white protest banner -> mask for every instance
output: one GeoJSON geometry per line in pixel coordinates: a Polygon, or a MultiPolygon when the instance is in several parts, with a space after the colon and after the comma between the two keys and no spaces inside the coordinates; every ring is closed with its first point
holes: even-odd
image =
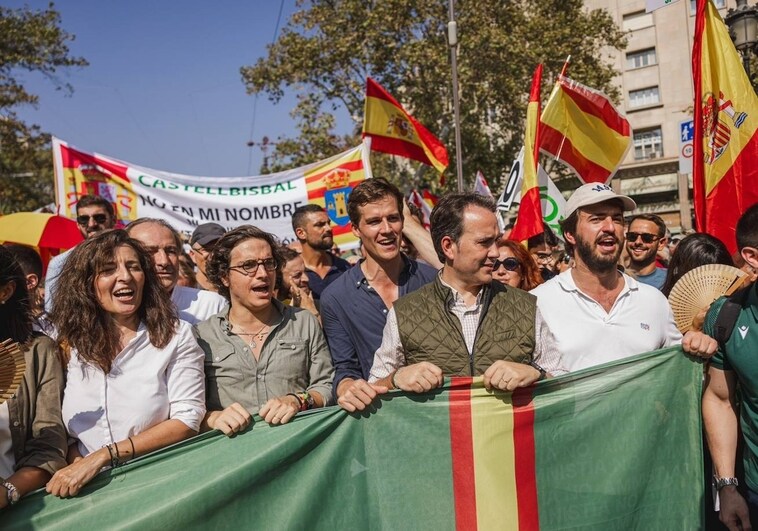
{"type": "Polygon", "coordinates": [[[86,194],[106,197],[113,205],[119,222],[124,225],[141,217],[162,218],[184,234],[190,234],[198,224],[215,221],[228,229],[245,224],[251,224],[276,235],[284,244],[294,240],[290,217],[297,207],[310,203],[318,204],[326,209],[332,222],[335,244],[347,248],[358,245],[351,231],[346,207],[349,194],[358,183],[371,176],[367,148],[362,145],[325,160],[302,167],[269,175],[238,177],[204,177],[183,175],[145,168],[100,154],[81,151],[54,137],[53,146],[58,213],[69,218],[75,218],[75,207],[79,197],[86,194]]]}

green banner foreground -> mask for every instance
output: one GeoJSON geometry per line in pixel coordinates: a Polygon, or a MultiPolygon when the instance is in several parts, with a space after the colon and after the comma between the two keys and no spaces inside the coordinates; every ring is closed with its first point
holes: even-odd
{"type": "Polygon", "coordinates": [[[702,529],[703,483],[700,410],[702,367],[675,347],[553,379],[514,394],[486,392],[479,379],[454,378],[443,389],[424,395],[389,394],[377,403],[372,414],[350,415],[335,407],[298,416],[288,425],[272,428],[259,420],[247,432],[230,439],[216,432],[205,434],[98,476],[76,499],[61,500],[38,491],[12,509],[0,511],[0,529],[80,529],[85,527],[131,529],[257,528],[262,529],[647,529],[702,529]]]}

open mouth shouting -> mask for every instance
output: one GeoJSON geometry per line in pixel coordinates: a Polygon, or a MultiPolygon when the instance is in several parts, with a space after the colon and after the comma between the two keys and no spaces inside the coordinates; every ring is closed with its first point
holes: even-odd
{"type": "Polygon", "coordinates": [[[611,235],[604,235],[599,238],[596,242],[596,246],[605,254],[611,254],[615,253],[618,247],[619,241],[615,236],[611,235]]]}
{"type": "Polygon", "coordinates": [[[251,287],[251,291],[257,295],[262,297],[266,297],[266,298],[270,296],[270,286],[268,282],[263,283],[257,283],[251,287]]]}

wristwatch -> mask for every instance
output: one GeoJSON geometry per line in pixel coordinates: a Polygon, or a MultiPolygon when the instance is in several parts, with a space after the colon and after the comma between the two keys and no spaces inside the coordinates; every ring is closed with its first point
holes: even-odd
{"type": "Polygon", "coordinates": [[[6,488],[7,492],[7,498],[9,505],[13,505],[18,502],[20,498],[20,494],[17,489],[13,484],[8,481],[2,481],[0,484],[1,485],[6,488]]]}
{"type": "Polygon", "coordinates": [[[539,371],[540,375],[538,381],[541,381],[545,379],[547,375],[547,373],[545,369],[533,361],[530,361],[528,364],[533,368],[539,371]]]}
{"type": "Polygon", "coordinates": [[[722,489],[723,487],[730,486],[738,486],[739,484],[737,477],[726,477],[720,478],[714,475],[713,478],[713,485],[717,491],[722,489]]]}

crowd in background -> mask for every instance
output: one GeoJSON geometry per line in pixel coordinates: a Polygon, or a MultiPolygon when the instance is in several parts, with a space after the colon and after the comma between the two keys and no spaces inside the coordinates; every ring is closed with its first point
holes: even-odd
{"type": "MultiPolygon", "coordinates": [[[[408,206],[397,188],[381,178],[360,183],[349,196],[348,214],[359,248],[343,253],[335,246],[329,214],[316,204],[299,208],[291,219],[296,240],[284,246],[263,227],[247,225],[228,230],[214,222],[201,225],[186,239],[163,219],[142,218],[118,229],[112,204],[100,197],[84,196],[77,203],[77,222],[86,241],[51,260],[46,273],[35,249],[9,243],[0,249],[0,337],[21,343],[28,366],[17,395],[0,406],[0,510],[40,486],[58,497],[74,496],[100,471],[214,428],[230,436],[246,429],[256,414],[272,426],[287,423],[300,412],[335,404],[350,412],[368,410],[378,396],[394,389],[421,393],[442,385],[445,376],[483,376],[486,388],[511,391],[554,376],[676,344],[691,354],[710,359],[718,350],[715,378],[727,376],[729,390],[705,389],[715,403],[736,411],[728,349],[708,328],[680,334],[665,296],[685,273],[703,264],[738,265],[755,281],[758,258],[749,252],[731,256],[722,242],[704,233],[672,237],[662,219],[652,214],[627,215],[636,208],[633,200],[602,185],[583,185],[571,197],[558,234],[549,228],[525,242],[509,241],[510,225],[501,231],[492,200],[475,194],[448,194],[434,207],[428,231],[418,210],[408,206]]],[[[732,447],[709,432],[717,480],[735,477],[732,447]]],[[[738,238],[742,250],[758,247],[757,207],[749,210],[738,238]]],[[[733,483],[718,486],[730,505],[733,483]]],[[[737,499],[733,514],[745,512],[737,499]]]]}

